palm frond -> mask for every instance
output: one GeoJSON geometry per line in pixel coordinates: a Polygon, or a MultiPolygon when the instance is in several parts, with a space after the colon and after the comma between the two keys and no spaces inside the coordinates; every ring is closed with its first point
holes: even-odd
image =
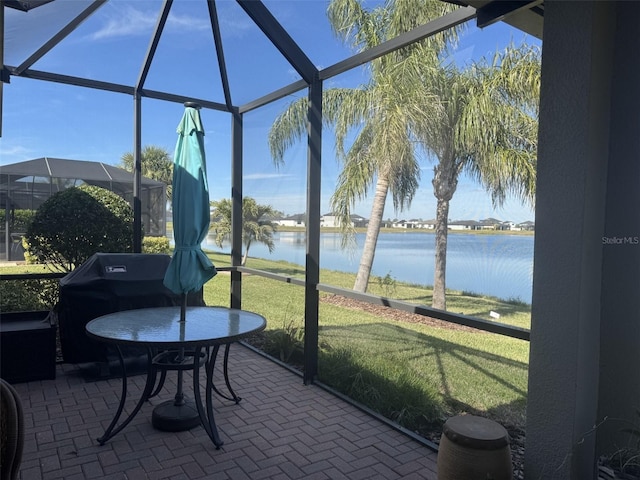
{"type": "Polygon", "coordinates": [[[533,206],[535,195],[536,161],[537,155],[537,122],[540,66],[538,49],[526,46],[516,48],[511,47],[495,56],[491,64],[480,62],[471,73],[469,101],[456,131],[456,136],[459,148],[464,154],[464,169],[490,193],[494,206],[501,206],[509,194],[533,206]]]}
{"type": "Polygon", "coordinates": [[[334,34],[344,43],[351,46],[358,51],[370,48],[380,43],[380,31],[377,27],[377,17],[380,13],[380,9],[370,12],[364,9],[359,0],[332,0],[327,10],[327,15],[334,34]]]}
{"type": "MultiPolygon", "coordinates": [[[[393,9],[392,7],[393,14],[390,19],[388,39],[409,31],[428,22],[443,16],[459,8],[452,4],[438,0],[393,0],[393,9]]],[[[465,29],[464,25],[460,25],[430,37],[422,41],[422,45],[439,54],[445,51],[448,47],[456,44],[460,33],[465,29]]]]}
{"type": "Polygon", "coordinates": [[[286,150],[292,146],[306,134],[308,110],[308,99],[305,97],[292,102],[275,120],[268,134],[268,140],[271,156],[276,167],[282,164],[286,150]]]}
{"type": "Polygon", "coordinates": [[[356,89],[332,89],[327,92],[326,103],[323,107],[323,115],[326,112],[325,120],[334,126],[336,153],[339,159],[345,157],[345,142],[349,134],[355,130],[364,126],[369,122],[372,114],[372,94],[371,90],[364,87],[356,89]]]}
{"type": "Polygon", "coordinates": [[[354,242],[354,235],[355,231],[351,223],[351,209],[357,201],[365,198],[376,176],[376,168],[375,157],[371,156],[368,147],[371,141],[371,130],[365,128],[345,159],[344,166],[338,177],[336,187],[330,201],[332,212],[337,218],[340,229],[343,234],[342,241],[342,246],[346,248],[354,242]]]}

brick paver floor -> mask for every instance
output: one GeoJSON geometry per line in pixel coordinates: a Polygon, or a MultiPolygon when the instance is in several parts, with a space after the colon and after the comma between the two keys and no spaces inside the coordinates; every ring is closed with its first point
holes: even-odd
{"type": "MultiPolygon", "coordinates": [[[[236,392],[243,398],[238,405],[215,396],[216,420],[224,445],[217,451],[201,426],[185,432],[164,432],[153,429],[150,419],[153,407],[175,395],[175,372],[171,372],[162,393],[150,401],[124,430],[101,447],[96,441],[108,425],[117,406],[121,385],[120,379],[87,382],[79,374],[76,366],[69,364],[58,365],[57,379],[15,385],[24,403],[26,430],[25,446],[20,475],[22,480],[58,479],[73,480],[98,478],[103,479],[252,479],[436,479],[436,454],[426,447],[316,386],[304,386],[300,377],[239,344],[231,349],[230,371],[236,392]]],[[[144,385],[144,374],[130,378],[129,389],[132,404],[144,385]]],[[[185,374],[185,393],[189,391],[192,379],[185,374]]]]}

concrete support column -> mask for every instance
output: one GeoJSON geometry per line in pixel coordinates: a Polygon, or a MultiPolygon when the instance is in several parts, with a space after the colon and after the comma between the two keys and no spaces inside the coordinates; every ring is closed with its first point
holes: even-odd
{"type": "Polygon", "coordinates": [[[640,2],[619,2],[617,6],[614,61],[612,81],[610,146],[607,185],[605,232],[603,239],[602,300],[600,331],[600,380],[598,414],[600,424],[597,437],[597,452],[607,454],[618,449],[638,444],[638,437],[628,437],[623,430],[631,427],[640,428],[640,348],[640,55],[640,33],[638,27],[640,20],[640,2]]]}
{"type": "Polygon", "coordinates": [[[564,479],[587,480],[595,478],[595,462],[614,437],[608,426],[599,424],[604,415],[627,415],[632,405],[639,409],[640,321],[640,246],[633,241],[640,233],[640,141],[640,70],[637,58],[640,37],[634,25],[640,20],[640,5],[636,2],[570,2],[546,0],[545,13],[539,142],[535,254],[525,473],[527,479],[564,479]]]}

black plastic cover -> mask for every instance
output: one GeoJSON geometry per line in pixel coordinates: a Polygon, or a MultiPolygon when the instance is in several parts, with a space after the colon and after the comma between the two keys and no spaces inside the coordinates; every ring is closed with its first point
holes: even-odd
{"type": "MultiPolygon", "coordinates": [[[[60,279],[60,296],[57,311],[62,353],[64,361],[69,363],[100,362],[108,361],[108,352],[106,344],[89,339],[85,332],[85,326],[92,319],[117,311],[164,306],[177,306],[181,304],[181,296],[173,293],[163,285],[164,276],[170,261],[170,256],[162,254],[131,254],[97,253],[72,272],[60,279]]],[[[201,290],[188,295],[187,304],[191,306],[205,306],[201,290]]]]}

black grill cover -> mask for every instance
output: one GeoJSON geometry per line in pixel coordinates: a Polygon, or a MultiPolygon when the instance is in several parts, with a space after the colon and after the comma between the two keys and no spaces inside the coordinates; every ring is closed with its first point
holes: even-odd
{"type": "MultiPolygon", "coordinates": [[[[76,269],[60,280],[60,296],[57,308],[61,346],[64,361],[69,363],[98,362],[108,361],[106,344],[89,339],[85,332],[85,326],[91,320],[100,316],[119,311],[151,307],[178,306],[181,302],[180,295],[176,295],[163,285],[164,275],[170,261],[170,256],[162,254],[131,254],[97,253],[76,269]]],[[[204,306],[202,291],[188,294],[187,304],[194,306],[204,306]]]]}

